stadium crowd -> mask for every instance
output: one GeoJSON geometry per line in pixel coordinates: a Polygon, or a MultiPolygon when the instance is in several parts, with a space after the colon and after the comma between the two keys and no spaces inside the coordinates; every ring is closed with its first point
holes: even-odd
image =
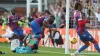
{"type": "MultiPolygon", "coordinates": [[[[99,17],[100,13],[99,15],[100,9],[100,1],[98,0],[70,0],[70,18],[69,27],[72,28],[73,28],[75,24],[73,22],[73,18],[74,6],[77,1],[81,3],[82,3],[83,7],[82,13],[84,14],[85,18],[88,18],[89,20],[88,24],[87,25],[88,30],[89,29],[100,28],[99,25],[100,27],[100,19],[99,21],[100,15],[99,17]]],[[[52,26],[53,28],[57,27],[60,28],[64,28],[65,26],[65,22],[66,8],[66,0],[56,0],[56,4],[50,4],[48,7],[49,9],[43,12],[38,12],[36,8],[32,10],[32,14],[31,12],[29,17],[23,16],[19,17],[21,18],[21,20],[25,21],[30,22],[35,19],[37,18],[47,11],[52,15],[56,18],[55,19],[54,22],[52,26]]],[[[12,14],[10,13],[5,12],[3,16],[0,16],[0,19],[1,25],[4,20],[2,17],[6,17],[6,18],[10,15],[12,14]]],[[[25,24],[24,25],[25,27],[25,24]]]]}
{"type": "MultiPolygon", "coordinates": [[[[70,14],[71,18],[72,18],[73,18],[74,6],[77,1],[81,3],[83,6],[82,13],[84,14],[85,18],[88,18],[89,22],[88,21],[87,28],[90,29],[95,29],[93,28],[98,29],[100,28],[99,25],[100,27],[100,22],[99,24],[100,20],[99,22],[100,16],[99,18],[100,14],[100,0],[71,0],[71,1],[70,5],[71,3],[70,8],[70,14]]],[[[72,19],[69,21],[71,21],[70,24],[71,29],[72,28],[74,24],[73,25],[73,20],[72,19]]]]}

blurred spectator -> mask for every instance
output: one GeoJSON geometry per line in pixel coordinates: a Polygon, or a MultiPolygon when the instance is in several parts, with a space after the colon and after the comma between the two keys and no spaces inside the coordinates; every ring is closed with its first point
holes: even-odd
{"type": "Polygon", "coordinates": [[[98,10],[95,12],[96,18],[97,16],[99,23],[100,21],[100,7],[96,9],[98,10]]]}
{"type": "Polygon", "coordinates": [[[55,24],[58,29],[60,26],[61,21],[60,20],[62,15],[61,12],[62,8],[59,6],[54,5],[56,6],[52,5],[50,5],[50,7],[51,11],[49,12],[53,12],[50,14],[54,15],[55,19],[54,24],[55,24]]]}
{"type": "Polygon", "coordinates": [[[2,17],[2,22],[3,20],[2,25],[2,30],[5,30],[6,28],[6,26],[9,22],[8,17],[9,13],[8,12],[4,12],[4,15],[2,17]]]}
{"type": "Polygon", "coordinates": [[[29,19],[29,23],[30,22],[34,20],[34,19],[30,13],[28,19],[29,19]]]}
{"type": "Polygon", "coordinates": [[[37,8],[33,8],[32,15],[33,19],[36,19],[37,17],[37,11],[38,13],[37,8]]]}
{"type": "Polygon", "coordinates": [[[62,37],[60,33],[57,29],[53,29],[52,33],[53,37],[52,41],[53,40],[54,47],[59,48],[57,47],[62,47],[63,43],[64,45],[62,37]]]}
{"type": "Polygon", "coordinates": [[[22,22],[22,27],[27,28],[28,26],[28,18],[26,17],[21,17],[20,21],[22,22]]]}
{"type": "Polygon", "coordinates": [[[0,18],[0,25],[2,25],[3,21],[1,15],[0,18]]]}
{"type": "Polygon", "coordinates": [[[95,14],[98,20],[98,28],[100,28],[100,6],[98,9],[97,7],[97,12],[95,12],[95,14]]]}
{"type": "Polygon", "coordinates": [[[89,25],[90,23],[90,29],[94,29],[98,27],[97,26],[96,21],[94,16],[89,17],[91,18],[90,21],[89,25]]]}
{"type": "Polygon", "coordinates": [[[97,26],[98,24],[97,28],[100,28],[99,25],[100,27],[100,7],[97,7],[96,11],[91,9],[92,13],[93,12],[97,19],[97,26]]]}
{"type": "Polygon", "coordinates": [[[29,23],[28,24],[30,28],[30,24],[34,19],[30,13],[28,19],[29,23]]]}

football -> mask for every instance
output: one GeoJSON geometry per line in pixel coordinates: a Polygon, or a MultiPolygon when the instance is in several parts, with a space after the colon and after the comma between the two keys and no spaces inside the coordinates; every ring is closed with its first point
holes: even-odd
{"type": "Polygon", "coordinates": [[[77,43],[77,39],[75,38],[70,38],[70,42],[73,44],[76,44],[77,43]]]}

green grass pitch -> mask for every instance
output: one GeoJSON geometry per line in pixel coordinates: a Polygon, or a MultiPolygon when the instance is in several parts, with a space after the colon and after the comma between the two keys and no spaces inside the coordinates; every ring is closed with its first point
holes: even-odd
{"type": "MultiPolygon", "coordinates": [[[[3,51],[7,53],[5,54],[0,54],[0,56],[72,56],[69,54],[64,54],[64,49],[62,48],[57,48],[43,47],[39,47],[38,53],[24,54],[16,54],[12,52],[11,52],[10,48],[10,44],[8,43],[0,43],[0,51],[3,51]]],[[[80,54],[77,56],[100,56],[100,54],[80,54]]]]}

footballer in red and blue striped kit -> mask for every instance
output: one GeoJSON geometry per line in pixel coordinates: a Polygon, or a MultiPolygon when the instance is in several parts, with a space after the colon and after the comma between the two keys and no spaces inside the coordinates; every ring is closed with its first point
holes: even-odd
{"type": "Polygon", "coordinates": [[[13,15],[9,16],[9,26],[13,32],[19,36],[20,38],[20,46],[22,46],[23,42],[23,40],[24,36],[22,27],[20,27],[20,25],[18,23],[19,19],[20,21],[20,17],[17,13],[16,15],[14,10],[11,10],[12,14],[13,15]]]}
{"type": "Polygon", "coordinates": [[[96,40],[92,37],[90,33],[87,31],[85,26],[88,21],[89,20],[84,19],[84,17],[81,11],[82,11],[82,4],[77,2],[75,5],[74,18],[74,19],[76,22],[76,29],[81,41],[85,44],[86,45],[84,45],[76,51],[73,55],[73,56],[77,56],[77,54],[84,50],[90,45],[89,42],[93,43],[96,50],[100,53],[100,49],[98,44],[96,40]]]}
{"type": "Polygon", "coordinates": [[[49,24],[52,24],[54,20],[54,16],[42,16],[36,19],[31,22],[30,26],[32,29],[33,35],[34,33],[34,38],[38,39],[36,41],[37,47],[38,45],[40,40],[43,36],[43,29],[44,25],[48,26],[49,28],[49,24]]]}

